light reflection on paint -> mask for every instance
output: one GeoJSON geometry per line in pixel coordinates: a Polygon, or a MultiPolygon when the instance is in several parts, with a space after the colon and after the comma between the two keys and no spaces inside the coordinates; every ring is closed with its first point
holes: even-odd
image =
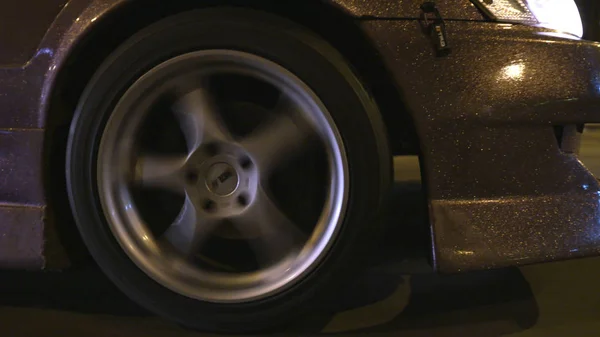
{"type": "Polygon", "coordinates": [[[474,255],[474,252],[473,251],[459,250],[457,252],[458,255],[468,255],[466,256],[474,255]]]}
{"type": "Polygon", "coordinates": [[[598,73],[594,72],[593,74],[592,72],[592,77],[591,82],[595,90],[596,94],[600,94],[600,73],[598,73]]]}
{"type": "Polygon", "coordinates": [[[42,55],[50,55],[48,56],[53,57],[54,53],[52,49],[48,48],[42,48],[38,50],[34,57],[38,57],[42,55]]]}
{"type": "Polygon", "coordinates": [[[508,80],[519,81],[523,79],[524,77],[525,68],[525,64],[521,62],[517,63],[515,63],[504,67],[501,71],[500,78],[500,80],[508,80]]]}
{"type": "Polygon", "coordinates": [[[539,35],[553,37],[564,39],[577,40],[581,40],[578,37],[570,34],[559,32],[538,32],[535,34],[539,35]]]}

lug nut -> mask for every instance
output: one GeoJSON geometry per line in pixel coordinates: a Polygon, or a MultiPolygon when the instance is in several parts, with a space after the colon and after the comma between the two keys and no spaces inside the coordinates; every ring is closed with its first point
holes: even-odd
{"type": "Polygon", "coordinates": [[[238,203],[242,206],[247,206],[248,204],[248,199],[246,195],[239,195],[237,199],[238,203]]]}
{"type": "Polygon", "coordinates": [[[195,184],[198,180],[199,176],[197,172],[195,171],[187,171],[185,177],[186,181],[191,184],[195,184]]]}
{"type": "Polygon", "coordinates": [[[216,210],[216,203],[211,200],[205,200],[202,206],[205,211],[212,212],[216,210]]]}
{"type": "Polygon", "coordinates": [[[243,169],[247,169],[251,167],[252,163],[249,157],[244,157],[240,159],[240,165],[243,169]]]}

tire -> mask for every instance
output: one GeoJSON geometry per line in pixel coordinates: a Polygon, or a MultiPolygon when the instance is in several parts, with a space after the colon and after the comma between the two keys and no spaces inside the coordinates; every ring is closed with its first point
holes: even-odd
{"type": "Polygon", "coordinates": [[[138,32],[111,54],[96,72],[80,99],[70,130],[67,154],[66,172],[70,202],[79,229],[86,245],[101,268],[114,283],[133,300],[155,313],[194,329],[237,333],[273,329],[297,317],[301,310],[313,304],[318,307],[317,299],[321,300],[355,272],[372,238],[379,230],[378,215],[391,186],[392,164],[385,131],[378,109],[343,57],[320,37],[289,21],[262,12],[228,8],[215,8],[188,12],[166,18],[138,32]],[[343,142],[348,171],[346,184],[347,200],[336,237],[315,266],[292,285],[271,295],[238,303],[221,303],[192,298],[172,290],[148,275],[124,250],[111,229],[110,218],[102,206],[98,175],[99,148],[108,122],[118,102],[135,81],[158,64],[183,54],[211,49],[228,49],[255,55],[271,61],[293,73],[311,88],[329,112],[343,142]]]}

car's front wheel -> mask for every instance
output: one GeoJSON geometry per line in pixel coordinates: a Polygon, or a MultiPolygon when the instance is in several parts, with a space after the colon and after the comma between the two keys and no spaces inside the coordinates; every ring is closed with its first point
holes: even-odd
{"type": "Polygon", "coordinates": [[[172,16],[137,33],[110,56],[99,69],[82,95],[71,129],[67,157],[67,177],[71,205],[84,241],[102,269],[125,293],[149,309],[193,328],[234,332],[266,329],[291,319],[297,311],[348,274],[372,233],[377,231],[376,217],[390,181],[391,163],[384,130],[377,109],[342,57],[331,47],[315,35],[283,19],[257,12],[231,9],[209,9],[172,16]]]}

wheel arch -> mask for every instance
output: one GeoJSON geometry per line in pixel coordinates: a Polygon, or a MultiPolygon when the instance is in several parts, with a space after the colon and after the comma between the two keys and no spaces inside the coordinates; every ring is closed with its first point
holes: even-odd
{"type": "Polygon", "coordinates": [[[73,45],[56,77],[50,97],[46,119],[46,126],[56,120],[70,120],[74,109],[56,108],[56,100],[68,103],[74,107],[85,86],[104,59],[120,44],[137,31],[164,17],[188,10],[224,5],[264,10],[290,19],[316,32],[336,48],[349,62],[374,97],[384,118],[395,154],[416,154],[417,140],[410,115],[401,97],[402,88],[392,78],[369,37],[364,34],[357,23],[358,18],[354,17],[343,8],[329,0],[305,0],[301,5],[269,0],[261,0],[250,3],[242,0],[206,0],[200,3],[187,0],[179,0],[168,2],[135,0],[124,4],[100,17],[98,21],[73,45]],[[320,19],[314,21],[314,15],[318,11],[320,19]]]}
{"type": "Polygon", "coordinates": [[[411,118],[401,99],[400,90],[391,78],[370,39],[364,35],[352,16],[327,0],[306,0],[301,4],[282,4],[278,1],[262,0],[249,4],[245,1],[233,0],[218,1],[208,0],[201,3],[185,0],[168,2],[135,0],[118,6],[100,17],[72,47],[66,56],[52,86],[45,123],[44,165],[49,171],[45,188],[48,202],[49,218],[56,218],[57,230],[62,244],[73,262],[75,256],[86,256],[79,253],[84,249],[73,221],[68,200],[64,170],[65,152],[70,124],[80,96],[96,70],[108,55],[130,36],[139,30],[164,17],[188,10],[223,5],[264,10],[290,19],[314,31],[330,43],[344,55],[373,96],[384,118],[393,154],[414,154],[418,152],[418,143],[411,118]],[[319,20],[314,20],[314,15],[319,12],[319,20]]]}

